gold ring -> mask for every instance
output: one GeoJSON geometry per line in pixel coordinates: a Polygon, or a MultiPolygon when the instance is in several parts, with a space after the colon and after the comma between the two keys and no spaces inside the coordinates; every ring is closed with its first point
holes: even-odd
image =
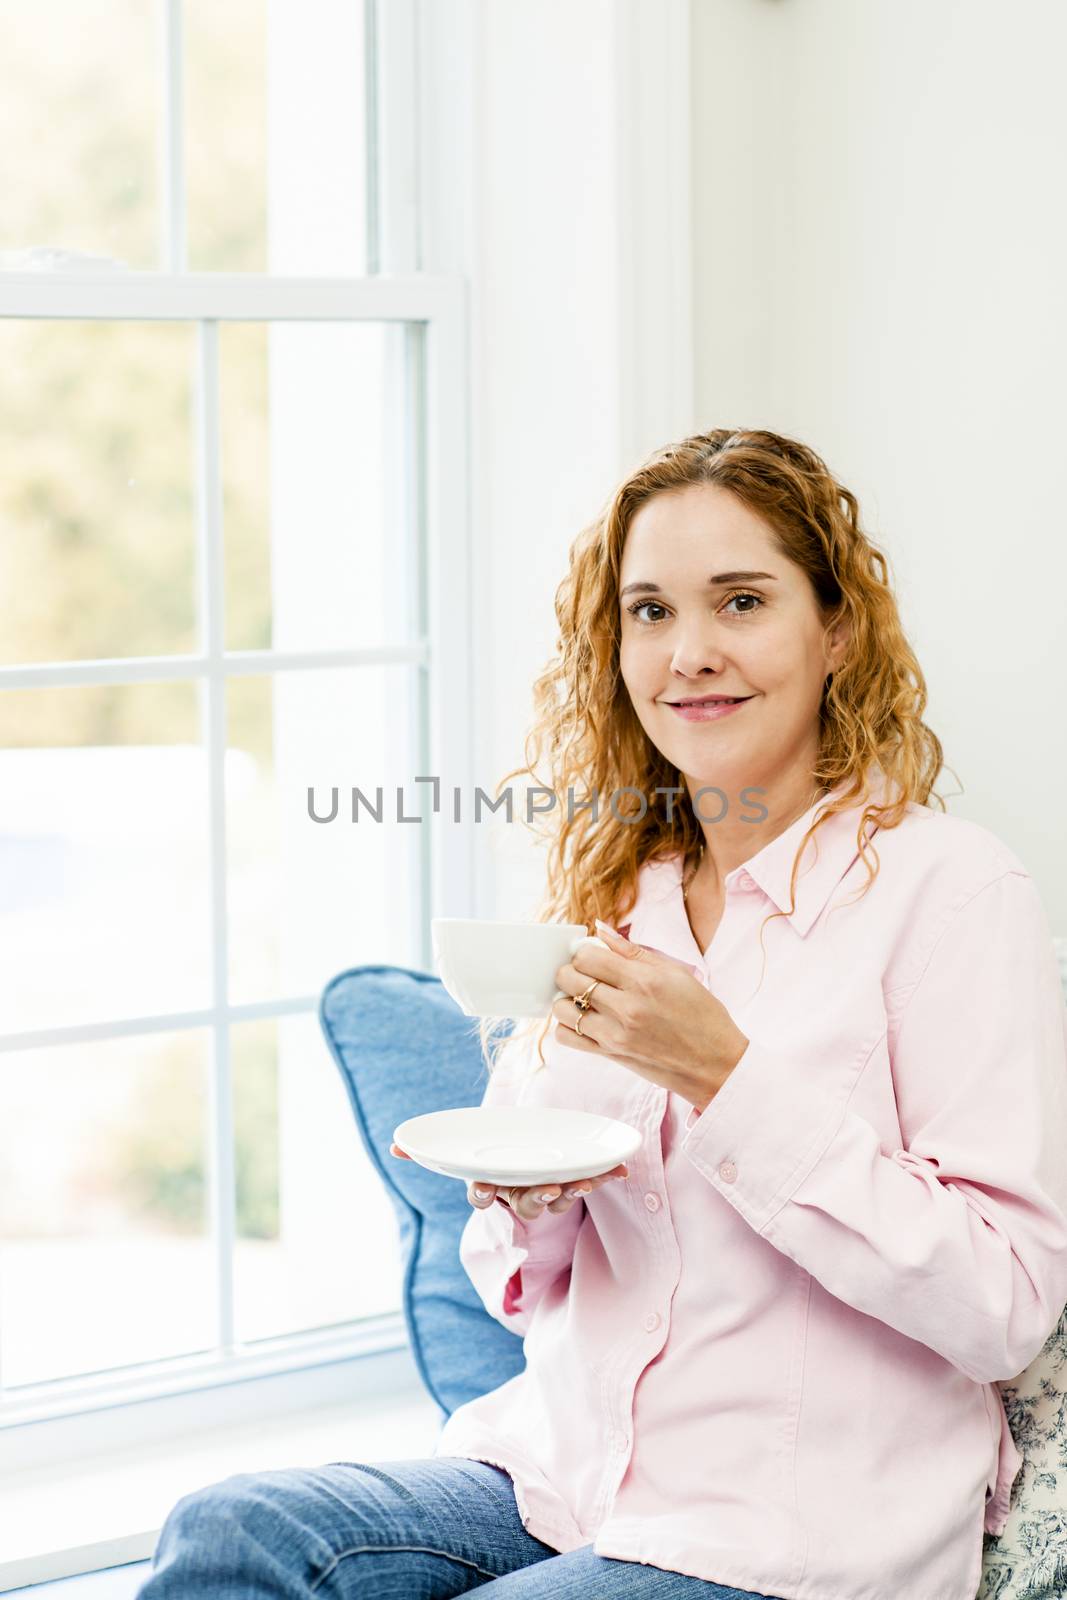
{"type": "Polygon", "coordinates": [[[574,997],[574,1000],[580,1011],[584,1011],[588,1009],[590,1005],[589,997],[595,988],[602,980],[593,980],[593,981],[581,995],[574,997]]]}
{"type": "Polygon", "coordinates": [[[581,1027],[584,1015],[584,1012],[580,1011],[576,1020],[575,1031],[578,1035],[583,1037],[581,1027]]]}

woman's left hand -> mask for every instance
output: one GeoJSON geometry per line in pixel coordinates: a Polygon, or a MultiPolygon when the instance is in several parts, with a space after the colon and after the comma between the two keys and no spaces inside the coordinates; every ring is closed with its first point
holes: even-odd
{"type": "Polygon", "coordinates": [[[660,953],[640,947],[598,923],[598,934],[611,949],[589,943],[556,971],[555,982],[567,997],[553,1002],[552,1013],[561,1025],[560,1042],[571,1048],[607,1055],[640,1075],[672,1091],[704,1111],[741,1058],[750,1041],[735,1024],[725,1006],[689,972],[660,953]],[[583,1014],[572,998],[586,991],[594,979],[599,979],[583,1014]],[[582,1033],[574,1031],[580,1016],[582,1033]]]}

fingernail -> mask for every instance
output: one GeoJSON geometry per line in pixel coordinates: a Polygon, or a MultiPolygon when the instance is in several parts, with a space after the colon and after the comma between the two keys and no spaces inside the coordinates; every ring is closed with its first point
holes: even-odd
{"type": "Polygon", "coordinates": [[[590,1190],[586,1188],[574,1188],[576,1189],[567,1190],[566,1194],[568,1198],[573,1198],[581,1196],[590,1192],[590,1190]]]}
{"type": "Polygon", "coordinates": [[[559,1197],[555,1194],[549,1193],[540,1193],[537,1198],[540,1202],[547,1203],[559,1197]]]}
{"type": "Polygon", "coordinates": [[[486,1188],[476,1187],[474,1189],[474,1195],[478,1198],[488,1198],[490,1191],[486,1188]]]}

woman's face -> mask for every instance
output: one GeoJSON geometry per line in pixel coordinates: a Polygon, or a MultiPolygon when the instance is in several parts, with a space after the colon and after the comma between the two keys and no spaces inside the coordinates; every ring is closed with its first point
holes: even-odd
{"type": "Polygon", "coordinates": [[[807,574],[777,551],[769,525],[727,490],[711,484],[658,494],[634,515],[624,547],[620,579],[621,673],[638,718],[656,748],[697,787],[705,783],[723,788],[732,806],[746,785],[774,788],[786,776],[810,774],[818,753],[819,709],[825,680],[845,650],[842,624],[829,654],[823,644],[823,623],[807,574]],[[670,703],[711,694],[745,698],[745,703],[717,718],[687,721],[670,703]]]}

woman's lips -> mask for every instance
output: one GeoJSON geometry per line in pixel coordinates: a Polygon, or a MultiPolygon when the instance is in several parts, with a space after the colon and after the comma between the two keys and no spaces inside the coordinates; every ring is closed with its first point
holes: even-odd
{"type": "Polygon", "coordinates": [[[717,720],[739,710],[754,697],[750,696],[730,703],[723,702],[685,705],[671,704],[670,708],[683,720],[694,721],[704,721],[717,720]]]}

